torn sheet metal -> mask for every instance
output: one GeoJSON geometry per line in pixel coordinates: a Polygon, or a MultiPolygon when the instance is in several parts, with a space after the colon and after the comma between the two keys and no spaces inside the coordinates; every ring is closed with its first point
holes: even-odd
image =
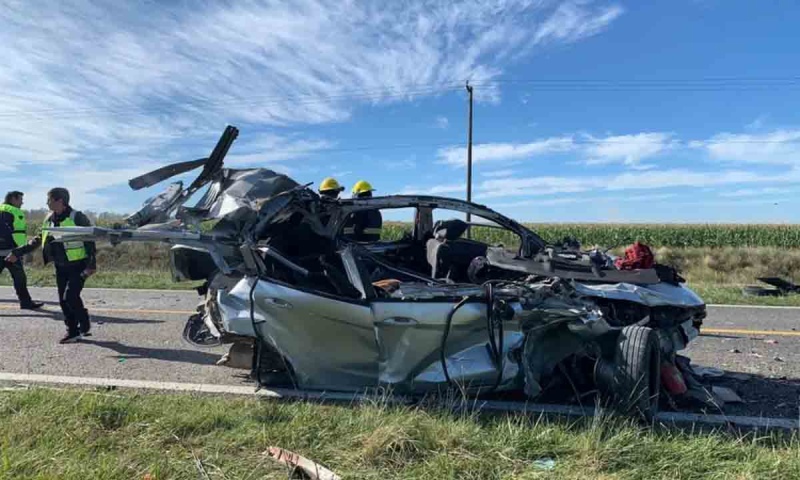
{"type": "Polygon", "coordinates": [[[606,284],[587,284],[575,282],[575,288],[579,294],[591,297],[630,301],[653,307],[660,306],[700,307],[704,305],[704,301],[691,290],[683,285],[677,286],[665,283],[642,286],[628,283],[606,284]]]}
{"type": "Polygon", "coordinates": [[[482,287],[474,285],[465,285],[443,284],[435,285],[413,282],[403,282],[399,284],[399,288],[390,294],[392,298],[408,300],[417,300],[438,298],[471,296],[476,297],[482,296],[486,293],[482,287]]]}

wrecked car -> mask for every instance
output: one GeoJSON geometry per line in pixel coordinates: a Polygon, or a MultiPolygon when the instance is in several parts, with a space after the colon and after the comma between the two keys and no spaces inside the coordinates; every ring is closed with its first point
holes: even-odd
{"type": "Polygon", "coordinates": [[[535,399],[585,401],[588,395],[598,394],[623,410],[651,418],[658,408],[663,372],[675,372],[675,355],[697,336],[705,314],[705,303],[685,285],[675,270],[658,264],[646,269],[618,270],[611,257],[597,249],[586,252],[574,243],[554,247],[523,225],[484,206],[455,199],[430,196],[402,195],[331,201],[286,176],[264,168],[224,169],[223,160],[239,131],[229,126],[208,158],[170,165],[129,181],[133,189],[149,187],[174,176],[202,167],[200,175],[186,188],[177,181],[116,228],[64,227],[51,230],[57,241],[93,240],[163,242],[171,244],[170,259],[175,281],[203,281],[199,311],[188,319],[183,337],[198,347],[232,344],[231,352],[245,352],[253,379],[263,386],[350,392],[384,386],[399,394],[420,395],[455,386],[466,395],[499,394],[535,399]],[[414,219],[407,234],[396,240],[365,243],[352,242],[341,233],[348,218],[359,211],[411,209],[414,219]],[[472,240],[470,231],[481,228],[497,229],[516,241],[513,247],[472,240]],[[467,214],[474,222],[454,217],[435,220],[439,211],[467,214]],[[205,191],[193,208],[182,205],[203,187],[205,191]]]}

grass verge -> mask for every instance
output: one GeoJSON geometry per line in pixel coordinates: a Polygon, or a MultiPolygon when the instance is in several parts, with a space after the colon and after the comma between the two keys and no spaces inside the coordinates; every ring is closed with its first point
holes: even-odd
{"type": "MultiPolygon", "coordinates": [[[[96,287],[130,289],[152,289],[189,290],[199,285],[203,282],[174,282],[169,272],[158,270],[127,270],[123,271],[99,269],[97,273],[88,279],[86,283],[87,288],[96,287]]],[[[50,267],[26,268],[29,286],[38,287],[56,287],[54,268],[50,267]]],[[[1,275],[0,280],[0,285],[12,285],[11,275],[1,275]]]]}
{"type": "Polygon", "coordinates": [[[391,407],[378,403],[354,407],[265,401],[252,399],[171,394],[123,393],[111,395],[99,392],[36,389],[0,393],[0,478],[119,479],[197,479],[199,463],[210,479],[288,478],[286,470],[262,455],[269,446],[280,446],[314,459],[348,479],[453,479],[614,478],[663,479],[800,478],[800,445],[796,438],[656,432],[610,418],[568,423],[513,416],[495,416],[486,418],[405,407],[391,407]],[[535,462],[552,458],[556,463],[552,470],[543,469],[535,462]]]}

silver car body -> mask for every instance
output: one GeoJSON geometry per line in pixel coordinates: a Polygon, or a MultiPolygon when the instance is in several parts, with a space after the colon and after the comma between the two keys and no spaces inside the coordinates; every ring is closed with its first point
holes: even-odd
{"type": "Polygon", "coordinates": [[[705,314],[705,303],[682,283],[662,281],[653,271],[617,272],[609,262],[593,276],[584,256],[561,261],[541,238],[521,224],[483,206],[449,198],[409,195],[330,201],[285,176],[266,169],[226,170],[212,152],[209,162],[217,166],[205,169],[192,188],[211,183],[209,190],[194,208],[180,207],[188,196],[180,184],[173,184],[167,192],[151,199],[129,221],[131,228],[69,227],[51,229],[57,241],[92,240],[161,242],[172,243],[171,259],[176,280],[206,280],[206,295],[200,317],[209,334],[226,342],[249,338],[278,355],[296,388],[351,391],[386,385],[399,392],[422,393],[456,383],[469,390],[520,389],[533,396],[542,391],[542,378],[554,372],[558,363],[579,352],[591,356],[586,346],[619,330],[625,325],[602,307],[604,301],[633,308],[634,321],[645,324],[657,313],[666,319],[658,333],[666,355],[681,349],[695,336],[705,314]],[[519,250],[513,254],[501,247],[487,246],[486,262],[519,276],[515,280],[472,283],[432,277],[432,273],[392,263],[386,253],[418,242],[430,241],[431,212],[438,209],[468,213],[519,237],[519,250]],[[359,210],[416,208],[418,221],[407,240],[361,245],[340,237],[345,219],[359,210]],[[285,253],[311,238],[337,267],[318,263],[312,255],[285,253]],[[217,223],[209,232],[198,227],[209,219],[217,223]],[[382,278],[370,277],[369,269],[385,272],[382,278]]]}

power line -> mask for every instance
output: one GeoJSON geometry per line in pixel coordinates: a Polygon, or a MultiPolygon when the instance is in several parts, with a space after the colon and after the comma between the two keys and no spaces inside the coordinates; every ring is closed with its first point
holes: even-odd
{"type": "Polygon", "coordinates": [[[176,101],[169,105],[147,106],[119,106],[76,108],[71,109],[59,108],[30,110],[0,111],[0,118],[21,115],[47,115],[51,118],[61,118],[75,116],[82,116],[95,113],[120,114],[133,113],[168,113],[177,110],[218,106],[241,107],[265,107],[289,103],[293,106],[320,104],[346,100],[382,100],[420,95],[429,95],[454,91],[462,84],[439,84],[400,91],[399,87],[370,90],[363,90],[333,95],[321,95],[313,94],[282,96],[254,96],[246,98],[232,99],[207,99],[191,98],[182,104],[176,101]]]}
{"type": "MultiPolygon", "coordinates": [[[[217,106],[240,107],[266,107],[289,103],[293,106],[321,104],[347,100],[388,100],[410,96],[434,94],[460,90],[462,82],[451,82],[423,83],[399,87],[385,87],[373,89],[361,89],[345,90],[333,95],[308,94],[252,96],[245,98],[189,98],[182,104],[177,100],[168,105],[140,106],[97,106],[82,108],[45,108],[29,110],[12,110],[0,111],[0,118],[22,115],[48,115],[52,118],[68,118],[99,113],[122,115],[132,113],[170,113],[178,109],[187,110],[217,106]]],[[[528,85],[536,88],[533,93],[540,91],[551,92],[655,90],[668,91],[750,91],[800,87],[800,76],[779,77],[711,77],[691,79],[566,79],[508,78],[471,83],[476,86],[491,87],[502,85],[528,85]]]]}

